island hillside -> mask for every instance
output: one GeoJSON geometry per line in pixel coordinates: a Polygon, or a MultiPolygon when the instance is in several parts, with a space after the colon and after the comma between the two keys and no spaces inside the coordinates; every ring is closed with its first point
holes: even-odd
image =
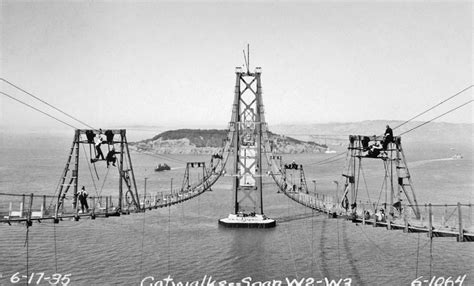
{"type": "MultiPolygon", "coordinates": [[[[151,138],[129,144],[137,151],[142,152],[149,152],[159,154],[213,154],[219,152],[223,145],[229,130],[209,129],[181,129],[166,131],[151,138]]],[[[272,143],[274,152],[282,154],[307,153],[324,152],[327,148],[324,144],[320,144],[299,140],[291,137],[275,134],[268,131],[269,139],[272,143]]]]}

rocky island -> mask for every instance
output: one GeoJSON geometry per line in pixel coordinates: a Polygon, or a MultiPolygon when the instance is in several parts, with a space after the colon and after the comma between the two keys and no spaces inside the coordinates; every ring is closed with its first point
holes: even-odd
{"type": "MultiPolygon", "coordinates": [[[[151,138],[129,144],[132,148],[139,152],[143,152],[161,154],[212,154],[216,153],[221,149],[228,134],[228,130],[210,129],[181,129],[166,131],[151,138]]],[[[328,147],[323,144],[319,144],[308,141],[303,141],[293,138],[268,132],[269,139],[272,143],[274,152],[281,154],[310,153],[324,152],[328,147]]]]}

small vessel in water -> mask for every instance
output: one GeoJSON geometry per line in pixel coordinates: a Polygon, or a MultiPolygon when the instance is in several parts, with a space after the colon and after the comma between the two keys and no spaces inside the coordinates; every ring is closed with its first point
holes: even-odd
{"type": "Polygon", "coordinates": [[[156,168],[155,169],[156,172],[171,170],[170,166],[165,163],[161,164],[162,163],[158,164],[156,168]]]}

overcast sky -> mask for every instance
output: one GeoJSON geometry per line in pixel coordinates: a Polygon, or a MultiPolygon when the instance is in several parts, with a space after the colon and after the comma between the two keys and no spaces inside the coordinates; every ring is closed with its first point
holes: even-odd
{"type": "MultiPolygon", "coordinates": [[[[358,1],[340,2],[312,1],[297,3],[281,1],[245,2],[234,1],[216,2],[106,2],[94,1],[17,3],[1,0],[1,76],[96,128],[138,125],[207,127],[212,126],[225,127],[230,119],[235,80],[235,67],[244,63],[242,50],[250,43],[250,67],[261,66],[266,117],[268,124],[340,122],[382,119],[405,120],[436,104],[473,83],[473,35],[472,2],[399,1],[395,2],[358,1]]],[[[0,94],[0,128],[5,129],[27,127],[65,128],[61,124],[0,94]]],[[[472,103],[439,120],[449,122],[473,122],[472,103]]],[[[471,99],[472,89],[451,102],[419,119],[427,120],[471,99]]],[[[0,90],[53,114],[58,115],[4,83],[0,83],[0,90]]],[[[68,120],[78,127],[85,127],[68,120]]]]}

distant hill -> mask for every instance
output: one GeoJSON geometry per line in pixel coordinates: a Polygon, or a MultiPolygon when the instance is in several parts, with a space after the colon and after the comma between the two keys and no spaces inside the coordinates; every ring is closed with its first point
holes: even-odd
{"type": "MultiPolygon", "coordinates": [[[[375,120],[367,120],[369,121],[338,123],[296,124],[282,124],[269,126],[276,133],[270,133],[270,138],[273,142],[277,152],[284,153],[318,152],[326,150],[326,146],[330,146],[339,145],[336,150],[347,147],[348,136],[353,134],[362,135],[382,135],[385,130],[385,125],[388,124],[393,128],[403,123],[403,121],[375,120]]],[[[136,150],[158,153],[183,154],[209,154],[218,150],[222,145],[222,140],[226,137],[227,131],[222,129],[180,129],[163,132],[146,140],[139,141],[133,144],[136,150]]],[[[458,124],[441,122],[432,122],[422,126],[423,122],[414,121],[393,130],[395,136],[409,131],[402,135],[402,142],[437,144],[453,144],[466,146],[470,149],[474,144],[473,124],[467,123],[458,124]]]]}
{"type": "MultiPolygon", "coordinates": [[[[227,136],[229,130],[209,129],[181,129],[177,130],[171,130],[163,132],[149,139],[136,142],[131,144],[137,151],[148,152],[163,154],[211,154],[217,152],[223,145],[224,140],[227,136]]],[[[326,145],[312,142],[307,142],[290,137],[276,134],[269,132],[269,138],[273,143],[274,150],[279,153],[309,153],[320,152],[326,150],[326,145]]]]}
{"type": "Polygon", "coordinates": [[[159,140],[164,141],[184,139],[187,138],[191,142],[189,143],[197,147],[221,147],[223,140],[227,134],[227,130],[209,129],[179,129],[177,130],[171,130],[163,132],[149,139],[144,140],[140,142],[151,142],[159,140]]]}
{"type": "MultiPolygon", "coordinates": [[[[310,140],[322,143],[332,144],[338,142],[342,142],[347,145],[348,135],[382,135],[385,130],[385,126],[388,124],[393,128],[403,123],[403,121],[369,120],[368,121],[341,123],[294,124],[283,124],[271,126],[272,130],[281,134],[285,134],[303,140],[310,140]]],[[[419,126],[425,122],[413,121],[393,130],[395,136],[399,135],[407,131],[407,133],[402,135],[402,142],[414,142],[445,143],[461,142],[467,145],[472,145],[474,136],[473,129],[474,124],[466,123],[459,123],[431,122],[422,126],[419,126]],[[409,131],[415,127],[416,129],[409,131]]]]}

